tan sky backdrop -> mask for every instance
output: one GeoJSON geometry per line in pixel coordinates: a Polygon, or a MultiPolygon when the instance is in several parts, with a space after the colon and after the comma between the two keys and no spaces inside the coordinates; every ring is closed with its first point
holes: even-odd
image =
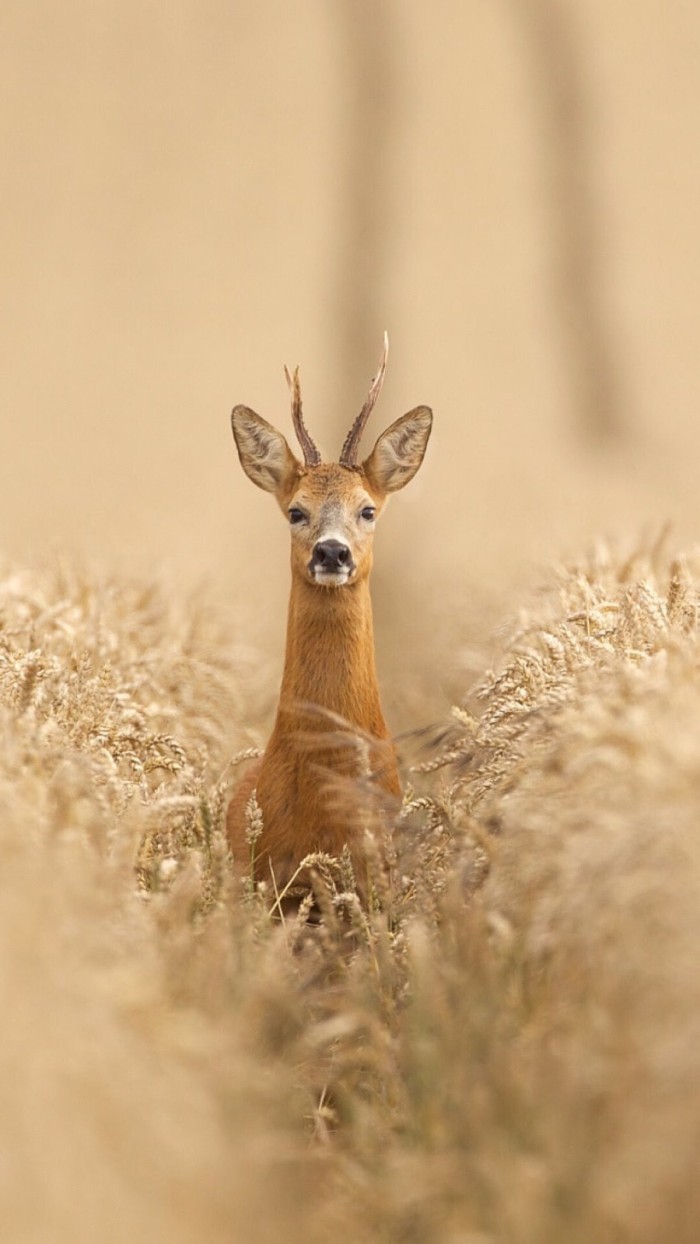
{"type": "Polygon", "coordinates": [[[249,602],[262,620],[252,639],[276,656],[287,588],[287,536],[272,502],[246,482],[235,459],[228,421],[231,405],[243,400],[287,430],[290,422],[281,364],[300,362],[308,421],[321,444],[334,453],[363,398],[387,327],[391,337],[391,365],[371,433],[418,401],[433,404],[437,425],[425,471],[388,512],[378,539],[376,582],[382,646],[411,658],[411,621],[531,577],[533,567],[602,532],[633,532],[672,519],[681,538],[694,540],[700,530],[698,312],[700,301],[700,6],[687,0],[436,0],[174,0],[167,5],[133,0],[4,0],[0,10],[3,281],[0,542],[12,557],[74,547],[123,568],[165,564],[189,582],[213,577],[233,603],[249,602]]]}

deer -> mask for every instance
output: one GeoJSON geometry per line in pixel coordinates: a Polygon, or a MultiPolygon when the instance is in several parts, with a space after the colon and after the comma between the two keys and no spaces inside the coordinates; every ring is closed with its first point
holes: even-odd
{"type": "Polygon", "coordinates": [[[277,895],[308,879],[299,865],[317,851],[336,857],[348,848],[360,894],[366,894],[363,816],[368,791],[398,807],[402,795],[397,756],[382,709],[376,669],[370,581],[375,526],[390,496],[411,482],[423,461],[432,427],[432,410],[421,404],[398,419],[381,434],[368,457],[359,460],[360,441],[384,382],[389,340],[385,332],[380,364],[366,399],[345,440],[337,463],[323,461],[303,419],[299,369],[285,373],[291,396],[292,422],[304,459],[297,458],[282,433],[244,404],[234,407],[230,420],[242,470],[257,487],[273,495],[288,523],[291,537],[291,578],[284,666],[276,717],[265,751],[251,766],[232,796],[227,813],[227,832],[234,864],[246,873],[252,868],[255,881],[273,881],[277,895]],[[252,848],[250,823],[253,794],[261,814],[262,832],[252,848]]]}

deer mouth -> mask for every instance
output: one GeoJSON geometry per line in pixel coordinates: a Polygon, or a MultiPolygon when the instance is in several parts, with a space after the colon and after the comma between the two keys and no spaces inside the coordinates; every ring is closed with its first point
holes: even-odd
{"type": "Polygon", "coordinates": [[[355,568],[342,567],[333,570],[321,568],[317,566],[312,569],[311,573],[313,581],[318,585],[331,588],[336,587],[341,587],[348,583],[352,576],[355,568]]]}

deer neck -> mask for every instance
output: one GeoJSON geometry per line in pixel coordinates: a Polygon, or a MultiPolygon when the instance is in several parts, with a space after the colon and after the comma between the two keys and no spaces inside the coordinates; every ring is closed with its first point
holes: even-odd
{"type": "MultiPolygon", "coordinates": [[[[382,738],[387,732],[381,708],[376,671],[371,600],[368,579],[349,586],[333,589],[321,588],[294,577],[289,602],[285,665],[281,689],[279,722],[301,712],[307,717],[309,704],[328,711],[365,730],[382,738]]],[[[317,725],[323,729],[321,716],[317,725]]]]}

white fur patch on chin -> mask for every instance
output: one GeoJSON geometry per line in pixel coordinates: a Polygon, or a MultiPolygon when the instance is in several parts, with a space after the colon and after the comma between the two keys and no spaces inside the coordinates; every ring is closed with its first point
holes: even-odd
{"type": "Polygon", "coordinates": [[[320,568],[316,568],[313,573],[314,582],[320,586],[331,587],[340,587],[346,584],[350,578],[350,572],[347,567],[335,572],[323,572],[320,568]]]}

